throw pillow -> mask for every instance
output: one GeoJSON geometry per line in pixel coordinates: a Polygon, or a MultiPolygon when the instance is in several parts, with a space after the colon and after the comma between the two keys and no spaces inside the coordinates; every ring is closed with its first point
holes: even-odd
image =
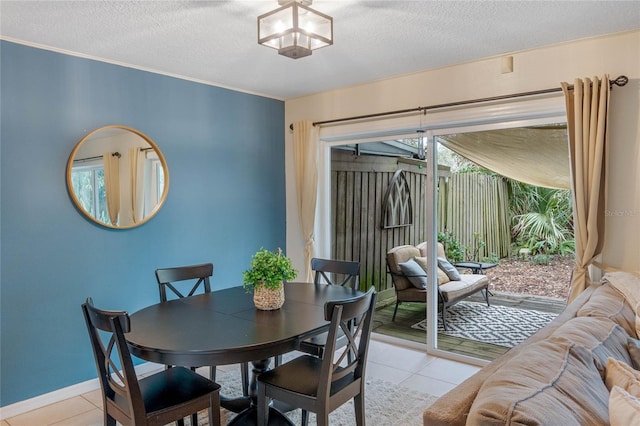
{"type": "MultiPolygon", "coordinates": [[[[437,273],[438,285],[441,285],[450,281],[449,277],[448,277],[444,271],[443,271],[438,267],[437,269],[437,273]]],[[[422,267],[426,274],[427,270],[428,272],[427,258],[425,257],[414,257],[415,261],[422,267]]]]}
{"type": "Polygon", "coordinates": [[[635,370],[640,370],[640,340],[629,337],[627,343],[627,347],[632,363],[632,365],[635,370]]]}
{"type": "Polygon", "coordinates": [[[609,421],[611,426],[626,426],[636,424],[640,424],[640,399],[630,394],[623,389],[615,385],[610,394],[609,401],[609,421]]]}
{"type": "Polygon", "coordinates": [[[426,289],[427,285],[427,277],[426,273],[418,263],[412,258],[405,262],[398,264],[401,270],[412,284],[414,286],[419,289],[426,289]]]}
{"type": "Polygon", "coordinates": [[[606,366],[605,383],[608,389],[611,390],[617,386],[623,389],[635,397],[640,397],[640,371],[635,370],[624,362],[612,358],[608,358],[606,366]]]}
{"type": "Polygon", "coordinates": [[[451,281],[460,281],[461,279],[460,275],[458,271],[447,259],[438,256],[438,266],[444,271],[451,281]]]}

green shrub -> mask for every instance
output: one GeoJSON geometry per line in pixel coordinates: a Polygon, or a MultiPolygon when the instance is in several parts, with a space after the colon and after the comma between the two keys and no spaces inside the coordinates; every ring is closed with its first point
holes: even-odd
{"type": "Polygon", "coordinates": [[[456,239],[455,235],[447,231],[438,233],[438,242],[442,243],[444,247],[446,256],[449,261],[454,262],[460,262],[464,260],[465,250],[456,239]]]}

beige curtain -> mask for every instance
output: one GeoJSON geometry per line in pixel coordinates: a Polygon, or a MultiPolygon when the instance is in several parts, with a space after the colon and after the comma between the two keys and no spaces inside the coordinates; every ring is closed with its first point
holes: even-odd
{"type": "Polygon", "coordinates": [[[119,155],[114,155],[110,152],[103,153],[104,175],[104,180],[106,197],[107,209],[112,226],[118,225],[119,214],[120,210],[120,194],[119,155]]]}
{"type": "Polygon", "coordinates": [[[130,183],[131,187],[130,190],[131,198],[130,196],[131,208],[132,222],[137,223],[141,222],[144,216],[144,189],[143,185],[144,177],[144,155],[138,147],[129,148],[130,183]]]}
{"type": "Polygon", "coordinates": [[[609,78],[606,74],[601,80],[596,77],[592,80],[588,79],[576,79],[572,90],[567,83],[561,83],[566,102],[569,145],[574,201],[574,220],[576,255],[576,263],[572,274],[571,287],[568,301],[570,302],[580,294],[590,283],[588,268],[600,253],[604,242],[604,220],[607,147],[608,108],[610,96],[609,78]]]}
{"type": "Polygon", "coordinates": [[[304,277],[306,282],[312,282],[314,277],[309,263],[314,256],[314,234],[318,179],[318,129],[309,121],[293,122],[293,147],[299,219],[302,233],[305,243],[305,272],[304,277]]]}

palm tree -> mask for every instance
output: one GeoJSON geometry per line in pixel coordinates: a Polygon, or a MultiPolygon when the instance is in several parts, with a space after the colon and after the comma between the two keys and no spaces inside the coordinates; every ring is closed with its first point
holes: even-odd
{"type": "Polygon", "coordinates": [[[521,242],[528,247],[535,253],[551,254],[555,253],[566,254],[573,252],[574,246],[573,241],[572,206],[571,192],[567,190],[552,189],[532,186],[521,182],[511,181],[512,190],[511,205],[514,223],[512,229],[513,239],[521,242]]]}

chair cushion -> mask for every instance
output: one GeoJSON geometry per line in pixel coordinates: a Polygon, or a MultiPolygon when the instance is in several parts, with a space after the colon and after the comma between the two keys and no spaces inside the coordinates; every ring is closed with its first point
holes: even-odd
{"type": "Polygon", "coordinates": [[[397,299],[400,302],[419,302],[426,303],[428,290],[426,289],[419,289],[412,286],[396,293],[397,299]]]}
{"type": "MultiPolygon", "coordinates": [[[[423,243],[420,243],[416,246],[420,252],[420,256],[425,257],[427,256],[427,243],[425,242],[421,242],[423,243]]],[[[446,255],[445,251],[444,246],[442,243],[438,242],[437,245],[437,257],[447,258],[446,255]]]]}
{"type": "Polygon", "coordinates": [[[451,281],[458,281],[462,279],[457,269],[446,259],[442,257],[437,258],[439,268],[443,270],[451,281]]]}
{"type": "MultiPolygon", "coordinates": [[[[441,285],[450,281],[450,280],[446,273],[438,267],[437,269],[438,285],[441,285]]],[[[428,271],[427,257],[414,257],[415,261],[426,271],[428,271]]]]}
{"type": "Polygon", "coordinates": [[[398,246],[391,249],[387,252],[387,263],[391,272],[394,285],[396,292],[400,292],[409,288],[415,288],[413,285],[401,271],[399,264],[420,255],[420,251],[413,245],[404,245],[402,246],[398,246]]]}
{"type": "Polygon", "coordinates": [[[415,287],[419,289],[425,289],[427,286],[427,276],[426,272],[418,263],[413,257],[405,262],[398,263],[401,270],[412,284],[415,287]]]}
{"type": "Polygon", "coordinates": [[[460,274],[460,281],[450,281],[440,286],[439,287],[442,296],[446,302],[465,297],[474,293],[488,286],[489,280],[485,275],[473,274],[460,274]]]}

